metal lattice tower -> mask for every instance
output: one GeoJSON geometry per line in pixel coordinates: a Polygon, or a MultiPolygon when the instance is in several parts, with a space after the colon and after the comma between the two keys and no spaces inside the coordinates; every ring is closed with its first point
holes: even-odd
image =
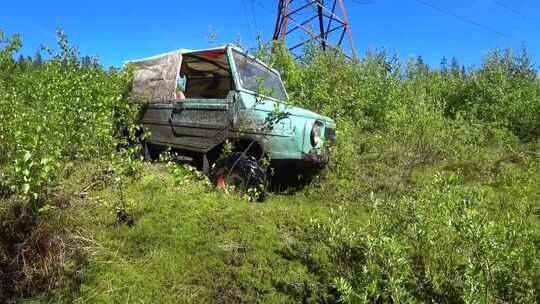
{"type": "Polygon", "coordinates": [[[291,51],[297,50],[308,43],[314,41],[324,49],[331,45],[336,45],[340,47],[346,35],[348,40],[352,58],[356,58],[356,52],[354,47],[352,35],[345,8],[342,0],[279,0],[278,7],[278,14],[273,38],[276,40],[282,40],[291,51]]]}

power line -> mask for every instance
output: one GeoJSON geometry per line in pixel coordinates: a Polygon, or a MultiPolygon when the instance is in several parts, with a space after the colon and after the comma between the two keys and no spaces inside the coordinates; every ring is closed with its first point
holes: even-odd
{"type": "Polygon", "coordinates": [[[250,1],[252,15],[256,31],[259,33],[259,30],[257,20],[255,9],[254,1],[250,1]]]}
{"type": "Polygon", "coordinates": [[[253,38],[253,34],[251,22],[249,16],[248,17],[247,6],[245,0],[242,0],[243,10],[245,20],[248,27],[248,32],[251,38],[252,36],[253,38]]]}
{"type": "Polygon", "coordinates": [[[526,16],[522,13],[516,9],[511,7],[508,5],[500,1],[494,1],[494,4],[507,10],[525,19],[526,19],[526,16]]]}
{"type": "Polygon", "coordinates": [[[255,3],[267,13],[272,15],[274,16],[278,13],[273,9],[271,9],[262,4],[261,1],[257,0],[255,0],[255,3]]]}
{"type": "Polygon", "coordinates": [[[352,0],[353,3],[361,5],[372,4],[373,4],[373,1],[368,1],[370,0],[365,1],[357,0],[352,0]]]}
{"type": "Polygon", "coordinates": [[[495,29],[475,21],[449,11],[447,11],[439,7],[425,1],[419,0],[413,0],[416,2],[422,5],[423,5],[440,12],[451,16],[465,22],[493,33],[503,37],[508,38],[514,39],[514,37],[508,34],[503,33],[495,29]]]}

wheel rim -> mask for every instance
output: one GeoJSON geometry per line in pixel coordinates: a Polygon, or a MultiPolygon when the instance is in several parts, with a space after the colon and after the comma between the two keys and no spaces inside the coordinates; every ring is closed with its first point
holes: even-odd
{"type": "MultiPolygon", "coordinates": [[[[242,193],[246,188],[247,183],[245,178],[239,174],[234,172],[231,172],[225,176],[221,176],[223,177],[223,188],[233,188],[233,191],[238,193],[242,193]]],[[[219,183],[219,178],[218,181],[219,183]]]]}
{"type": "Polygon", "coordinates": [[[239,174],[234,172],[226,175],[222,174],[217,177],[216,180],[216,187],[220,189],[224,189],[232,187],[234,187],[236,193],[237,192],[243,192],[246,187],[246,179],[239,174]]]}
{"type": "Polygon", "coordinates": [[[217,178],[216,184],[217,188],[221,189],[225,189],[225,179],[223,175],[219,175],[217,178]]]}

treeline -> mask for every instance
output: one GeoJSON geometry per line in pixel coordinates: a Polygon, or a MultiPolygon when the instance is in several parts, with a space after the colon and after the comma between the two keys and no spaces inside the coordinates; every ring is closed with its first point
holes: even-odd
{"type": "MultiPolygon", "coordinates": [[[[21,72],[29,71],[33,68],[36,68],[42,65],[46,62],[42,55],[42,50],[37,50],[34,56],[25,56],[20,54],[15,61],[16,63],[16,69],[21,72]]],[[[86,55],[84,55],[79,59],[81,68],[89,68],[94,66],[99,65],[98,61],[96,58],[86,55]]]]}
{"type": "Polygon", "coordinates": [[[415,105],[420,101],[440,109],[446,118],[452,119],[462,117],[468,120],[495,124],[511,131],[525,141],[535,141],[540,135],[540,83],[536,68],[524,48],[515,54],[511,49],[493,50],[485,55],[479,67],[471,66],[465,69],[454,57],[450,65],[443,59],[440,68],[435,69],[430,67],[419,57],[403,61],[396,55],[390,56],[385,52],[370,52],[353,64],[344,55],[334,52],[321,53],[310,47],[298,60],[286,59],[286,51],[281,55],[265,55],[264,50],[260,55],[274,61],[283,71],[287,85],[293,98],[294,102],[339,118],[343,117],[355,122],[381,126],[389,117],[389,113],[415,105]]]}

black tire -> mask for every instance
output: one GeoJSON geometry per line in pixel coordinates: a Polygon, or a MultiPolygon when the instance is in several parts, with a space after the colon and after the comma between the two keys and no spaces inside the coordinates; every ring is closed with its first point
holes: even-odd
{"type": "Polygon", "coordinates": [[[210,179],[216,187],[224,187],[234,186],[237,192],[244,193],[251,189],[257,190],[251,193],[254,195],[253,199],[259,202],[264,201],[266,197],[267,185],[267,180],[265,171],[260,167],[257,160],[251,156],[245,156],[241,153],[234,153],[227,157],[218,159],[212,168],[210,175],[210,179]],[[219,184],[223,182],[223,186],[219,184]]]}

